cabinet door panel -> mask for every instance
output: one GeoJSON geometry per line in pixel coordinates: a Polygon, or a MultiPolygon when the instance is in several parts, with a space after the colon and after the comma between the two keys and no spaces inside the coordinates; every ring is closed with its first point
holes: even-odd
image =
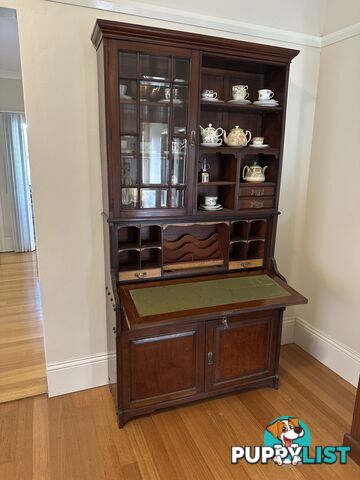
{"type": "Polygon", "coordinates": [[[127,339],[127,353],[128,359],[127,366],[129,374],[128,379],[128,407],[135,407],[162,402],[168,400],[193,395],[203,390],[203,361],[204,353],[203,328],[196,325],[185,327],[176,332],[170,330],[157,333],[151,337],[127,339]]]}
{"type": "Polygon", "coordinates": [[[211,390],[228,387],[248,381],[252,378],[271,375],[275,373],[275,366],[277,334],[279,326],[278,313],[267,312],[261,314],[245,315],[227,318],[227,322],[219,320],[208,323],[207,338],[208,365],[207,372],[207,389],[211,390]]]}

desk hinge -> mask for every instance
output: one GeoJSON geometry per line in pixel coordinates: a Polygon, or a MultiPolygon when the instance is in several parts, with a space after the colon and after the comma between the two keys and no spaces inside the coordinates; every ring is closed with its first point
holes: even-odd
{"type": "Polygon", "coordinates": [[[213,354],[212,352],[208,352],[207,356],[208,358],[208,365],[212,365],[213,363],[213,354]]]}

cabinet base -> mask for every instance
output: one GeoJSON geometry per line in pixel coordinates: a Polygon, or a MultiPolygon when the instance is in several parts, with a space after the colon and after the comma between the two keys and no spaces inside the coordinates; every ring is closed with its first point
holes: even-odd
{"type": "Polygon", "coordinates": [[[343,445],[352,447],[350,453],[349,451],[349,455],[359,466],[360,464],[360,441],[356,439],[350,434],[346,433],[343,440],[343,445]]]}
{"type": "Polygon", "coordinates": [[[133,418],[153,413],[165,409],[176,406],[179,406],[212,398],[241,391],[249,390],[258,388],[269,387],[276,389],[278,389],[279,381],[279,376],[277,374],[270,377],[263,378],[236,386],[218,391],[203,392],[186,398],[180,398],[140,408],[124,410],[125,411],[118,410],[117,413],[118,424],[119,428],[123,428],[127,422],[133,418]]]}

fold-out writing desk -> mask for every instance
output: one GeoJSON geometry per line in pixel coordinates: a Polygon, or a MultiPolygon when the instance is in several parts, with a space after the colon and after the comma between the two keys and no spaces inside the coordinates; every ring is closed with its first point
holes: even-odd
{"type": "Polygon", "coordinates": [[[277,386],[278,377],[279,350],[283,310],[289,305],[306,303],[306,299],[277,277],[260,272],[190,278],[120,286],[119,291],[123,312],[122,355],[118,365],[121,370],[122,387],[119,391],[124,409],[118,416],[124,424],[129,418],[169,406],[192,401],[239,389],[263,386],[277,386]]]}

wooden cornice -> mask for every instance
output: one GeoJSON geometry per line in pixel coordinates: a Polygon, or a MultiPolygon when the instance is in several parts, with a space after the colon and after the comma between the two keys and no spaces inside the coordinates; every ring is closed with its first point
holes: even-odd
{"type": "Polygon", "coordinates": [[[298,55],[299,50],[284,48],[261,44],[227,39],[219,37],[165,29],[99,19],[97,19],[91,38],[96,50],[100,45],[103,38],[136,42],[147,42],[156,39],[156,43],[166,46],[174,46],[186,48],[196,48],[203,51],[229,55],[233,54],[242,58],[284,64],[289,64],[294,57],[298,55]]]}

